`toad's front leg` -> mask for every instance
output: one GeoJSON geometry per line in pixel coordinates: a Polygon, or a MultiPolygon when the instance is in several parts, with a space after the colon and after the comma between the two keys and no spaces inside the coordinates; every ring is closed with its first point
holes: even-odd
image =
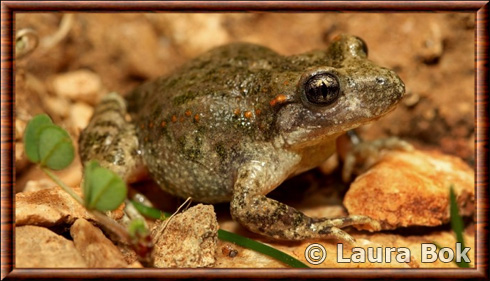
{"type": "Polygon", "coordinates": [[[351,216],[340,218],[312,218],[305,215],[299,211],[287,205],[266,197],[265,194],[274,188],[279,183],[274,183],[278,177],[276,176],[267,175],[267,170],[259,162],[255,163],[253,162],[239,169],[234,187],[233,197],[231,203],[231,213],[234,219],[250,230],[263,235],[277,239],[286,240],[301,240],[313,238],[336,238],[342,241],[353,244],[355,242],[354,238],[340,228],[351,225],[359,224],[368,225],[371,229],[379,230],[380,226],[378,222],[366,216],[351,216]],[[275,184],[271,189],[270,184],[275,184]]]}

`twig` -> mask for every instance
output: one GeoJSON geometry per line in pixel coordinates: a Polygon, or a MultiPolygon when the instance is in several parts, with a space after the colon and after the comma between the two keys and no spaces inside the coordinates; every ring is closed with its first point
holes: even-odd
{"type": "Polygon", "coordinates": [[[72,26],[74,21],[74,14],[64,14],[61,20],[58,30],[52,35],[43,39],[41,43],[41,47],[43,48],[43,52],[47,52],[48,51],[55,46],[65,38],[68,34],[71,29],[72,26]]]}
{"type": "Polygon", "coordinates": [[[79,203],[83,206],[84,206],[83,199],[82,201],[81,197],[77,194],[69,187],[63,182],[53,173],[48,169],[45,168],[41,168],[44,173],[46,174],[57,184],[65,191],[69,194],[79,203]]]}
{"type": "Polygon", "coordinates": [[[184,206],[186,210],[192,201],[192,197],[188,197],[184,203],[180,205],[176,211],[167,219],[164,222],[164,224],[155,236],[154,236],[156,240],[155,241],[154,243],[156,244],[163,235],[163,233],[166,228],[170,222],[180,211],[184,206]]]}
{"type": "Polygon", "coordinates": [[[39,43],[39,38],[37,32],[34,30],[29,28],[26,28],[19,30],[16,35],[16,59],[20,59],[31,53],[35,50],[39,43]]]}

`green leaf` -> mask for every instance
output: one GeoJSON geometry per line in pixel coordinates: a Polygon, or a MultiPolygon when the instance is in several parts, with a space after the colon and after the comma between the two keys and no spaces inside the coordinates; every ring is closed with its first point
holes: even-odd
{"type": "MultiPolygon", "coordinates": [[[[451,185],[450,188],[450,215],[451,227],[454,232],[455,232],[457,243],[461,243],[461,248],[464,249],[465,247],[463,235],[464,229],[464,225],[463,220],[459,213],[456,197],[453,185],[451,185]]],[[[469,264],[463,260],[461,262],[457,263],[458,266],[464,268],[468,268],[469,264]]]]}
{"type": "MultiPolygon", "coordinates": [[[[284,263],[294,268],[310,268],[307,265],[295,258],[287,254],[267,245],[234,233],[219,229],[218,232],[218,238],[221,240],[231,242],[243,247],[248,248],[255,251],[271,257],[284,263]]],[[[163,212],[159,210],[142,204],[133,200],[131,201],[137,210],[144,215],[153,218],[170,217],[171,214],[163,212]],[[145,208],[140,208],[143,206],[145,208]],[[148,210],[153,209],[150,211],[148,210]]]]}
{"type": "Polygon", "coordinates": [[[164,213],[159,210],[145,205],[137,201],[131,200],[132,203],[138,212],[147,217],[155,219],[164,219],[166,218],[164,213]]]}
{"type": "Polygon", "coordinates": [[[39,143],[38,148],[39,150],[40,164],[54,170],[60,170],[66,168],[73,160],[75,155],[72,141],[68,133],[63,129],[55,125],[46,125],[39,130],[39,143]]]}
{"type": "Polygon", "coordinates": [[[88,179],[92,178],[91,174],[95,167],[100,167],[100,166],[97,161],[93,160],[91,160],[85,164],[83,183],[83,190],[84,204],[85,206],[89,206],[90,201],[91,203],[92,191],[90,182],[88,179]]]}
{"type": "Polygon", "coordinates": [[[54,125],[48,115],[44,114],[36,116],[29,121],[24,134],[24,141],[26,156],[33,162],[38,163],[42,166],[55,170],[60,170],[65,168],[73,161],[75,153],[71,138],[67,132],[58,126],[54,125]]]}
{"type": "Polygon", "coordinates": [[[24,134],[24,146],[25,152],[29,160],[37,164],[40,160],[39,151],[39,134],[41,130],[45,127],[53,124],[49,116],[45,114],[37,115],[29,121],[26,127],[24,134]]]}
{"type": "Polygon", "coordinates": [[[86,198],[86,209],[96,209],[100,211],[104,211],[113,210],[120,206],[126,197],[127,193],[126,183],[115,173],[103,167],[93,164],[85,167],[85,176],[84,191],[86,198]],[[89,186],[85,186],[86,183],[89,186]]]}

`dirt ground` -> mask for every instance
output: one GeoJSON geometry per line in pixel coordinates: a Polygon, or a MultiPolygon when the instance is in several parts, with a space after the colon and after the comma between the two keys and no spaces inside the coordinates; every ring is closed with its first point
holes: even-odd
{"type": "MultiPolygon", "coordinates": [[[[473,13],[295,13],[174,14],[166,13],[125,13],[117,14],[85,13],[68,16],[61,13],[16,14],[16,31],[29,28],[36,31],[40,41],[37,49],[17,62],[16,85],[16,102],[17,134],[21,133],[23,124],[37,113],[46,112],[59,124],[68,129],[76,140],[80,129],[75,126],[77,117],[70,113],[71,106],[75,105],[91,108],[102,95],[115,90],[123,95],[144,81],[167,74],[184,62],[214,47],[232,42],[242,41],[260,44],[286,55],[326,48],[333,37],[341,33],[347,33],[359,36],[368,44],[370,60],[397,72],[406,85],[406,96],[397,109],[385,117],[360,129],[360,133],[366,140],[396,135],[422,149],[435,149],[461,158],[470,165],[474,166],[474,119],[475,81],[474,47],[475,21],[473,13]],[[94,74],[88,79],[96,84],[93,97],[88,99],[58,96],[57,80],[61,75],[81,70],[94,74]]],[[[39,174],[19,156],[17,163],[17,190],[21,191],[25,182],[39,174]]],[[[259,238],[231,224],[226,205],[217,207],[221,227],[259,238]]],[[[318,171],[314,171],[299,179],[318,178],[318,171]]],[[[278,199],[291,191],[285,187],[277,192],[278,199]]],[[[291,250],[290,246],[280,244],[283,250],[291,250]]],[[[222,261],[221,267],[230,265],[222,261]]]]}

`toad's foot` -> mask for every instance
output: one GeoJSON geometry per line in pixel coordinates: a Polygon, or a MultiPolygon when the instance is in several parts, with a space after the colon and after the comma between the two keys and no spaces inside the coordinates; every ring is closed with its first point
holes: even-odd
{"type": "Polygon", "coordinates": [[[368,169],[378,162],[381,157],[383,151],[396,150],[409,151],[413,150],[413,146],[407,142],[395,137],[389,137],[391,138],[379,139],[372,141],[363,141],[356,144],[353,147],[346,155],[342,172],[342,178],[345,182],[349,182],[353,174],[360,174],[368,169]]]}
{"type": "Polygon", "coordinates": [[[260,168],[255,169],[252,165],[238,171],[234,194],[231,203],[231,213],[234,219],[247,228],[252,231],[275,239],[286,240],[302,240],[314,238],[334,238],[350,244],[355,244],[355,239],[340,228],[352,225],[362,225],[364,229],[368,229],[374,231],[381,229],[380,223],[366,216],[350,216],[342,218],[320,218],[320,219],[308,217],[299,211],[287,205],[266,197],[263,193],[263,186],[267,183],[262,180],[269,177],[260,174],[260,168]]]}
{"type": "Polygon", "coordinates": [[[367,216],[353,215],[345,217],[329,219],[331,218],[315,219],[311,219],[315,222],[312,222],[310,228],[317,230],[319,234],[326,235],[330,236],[342,241],[346,242],[350,244],[355,244],[355,239],[345,232],[340,229],[341,228],[353,225],[362,225],[363,229],[367,229],[371,231],[377,231],[381,230],[381,226],[379,222],[367,216]]]}

